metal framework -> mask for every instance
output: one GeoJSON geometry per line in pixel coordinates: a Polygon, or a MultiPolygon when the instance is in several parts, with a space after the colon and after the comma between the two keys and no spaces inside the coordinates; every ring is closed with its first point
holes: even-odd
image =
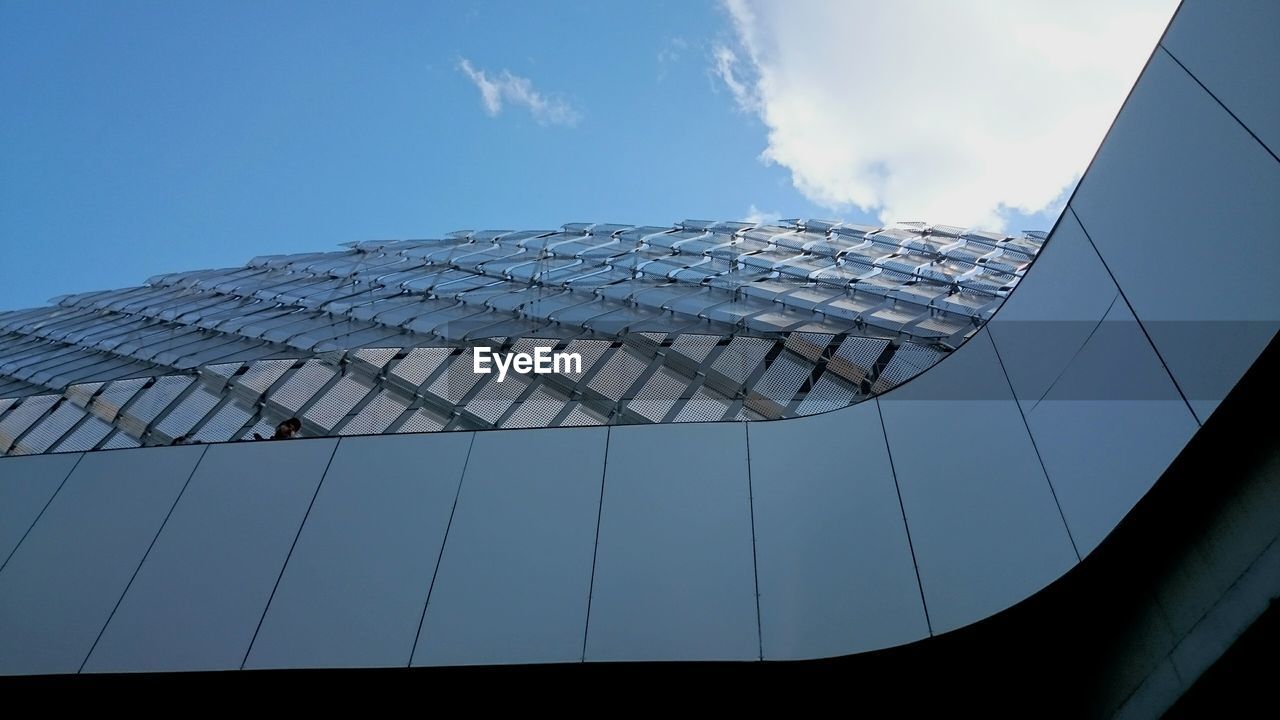
{"type": "Polygon", "coordinates": [[[638,423],[778,419],[837,409],[881,393],[928,368],[980,328],[1019,280],[1045,241],[1043,232],[1011,236],[910,222],[883,228],[799,219],[768,226],[687,220],[670,227],[569,223],[557,231],[462,231],[437,239],[353,243],[341,251],[256,257],[241,267],[162,274],[137,287],[58,297],[47,307],[0,314],[0,454],[27,454],[250,438],[295,415],[310,436],[638,423]],[[580,355],[582,372],[506,376],[504,381],[472,372],[471,350],[479,345],[501,352],[530,352],[539,347],[580,355]]]}

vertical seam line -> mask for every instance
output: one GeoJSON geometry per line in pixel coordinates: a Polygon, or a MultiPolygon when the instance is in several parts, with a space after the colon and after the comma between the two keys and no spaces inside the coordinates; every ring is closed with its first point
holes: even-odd
{"type": "Polygon", "coordinates": [[[339,438],[334,444],[333,450],[319,481],[296,533],[287,555],[276,580],[250,642],[239,669],[244,669],[252,649],[283,576],[296,545],[307,520],[329,471],[334,457],[343,439],[339,438]]]}
{"type": "Polygon", "coordinates": [[[1078,561],[1082,560],[1081,556],[1066,518],[1057,494],[1038,447],[1034,434],[1031,430],[1027,419],[1008,374],[992,334],[988,331],[987,335],[995,353],[1003,375],[1009,388],[1013,402],[1018,411],[1035,453],[1063,525],[1078,561]]]}
{"type": "Polygon", "coordinates": [[[1190,403],[1188,398],[1170,369],[1163,356],[1151,337],[1138,313],[1127,297],[1121,285],[1107,263],[1073,206],[1068,205],[1068,209],[1071,213],[1105,269],[1108,273],[1134,319],[1180,396],[1198,426],[1203,426],[1202,422],[1190,403]]]}
{"type": "Polygon", "coordinates": [[[757,619],[757,628],[759,659],[763,661],[763,644],[762,625],[760,605],[760,592],[758,576],[758,561],[754,512],[754,499],[751,461],[749,423],[744,421],[743,425],[746,444],[747,474],[748,484],[750,516],[752,537],[753,577],[755,588],[755,603],[757,619]]]}
{"type": "Polygon", "coordinates": [[[452,507],[435,565],[417,630],[406,667],[411,667],[419,642],[427,611],[438,573],[460,495],[461,488],[465,478],[476,434],[473,430],[470,440],[466,457],[460,475],[452,507]]]}
{"type": "Polygon", "coordinates": [[[204,458],[209,446],[205,445],[201,452],[182,487],[174,500],[126,585],[122,591],[76,673],[81,673],[84,669],[114,616],[119,608],[158,539],[177,505],[181,499],[204,458]]]}
{"type": "Polygon", "coordinates": [[[883,414],[879,397],[874,397],[875,401],[891,470],[902,518],[915,573],[917,580],[917,584],[929,634],[933,636],[931,621],[924,592],[917,559],[915,553],[909,525],[905,512],[905,508],[896,474],[896,470],[890,445],[887,435],[887,428],[883,418],[883,414]]]}
{"type": "Polygon", "coordinates": [[[84,457],[86,453],[82,452],[80,456],[75,462],[59,484],[55,491],[46,502],[17,543],[14,548],[0,565],[0,571],[1,573],[18,550],[52,503],[59,494],[84,457]]]}
{"type": "Polygon", "coordinates": [[[1167,55],[1238,124],[1276,161],[1280,163],[1280,158],[1220,99],[1165,46],[1162,41],[1157,47],[1167,55]]]}
{"type": "Polygon", "coordinates": [[[591,610],[594,588],[594,580],[602,515],[603,497],[607,473],[607,462],[611,432],[611,426],[606,426],[606,438],[601,480],[601,485],[598,506],[597,520],[593,550],[592,569],[589,583],[588,600],[584,628],[582,650],[582,662],[585,662],[591,610]]]}
{"type": "MultiPolygon", "coordinates": [[[[1082,351],[1102,326],[1115,304],[1120,299],[1118,291],[1113,297],[1107,308],[1101,315],[1098,321],[1054,379],[1030,408],[1030,412],[1034,412],[1036,408],[1048,395],[1065,375],[1082,351]]],[[[1010,386],[1014,393],[1014,399],[1018,399],[1017,392],[1013,389],[1011,381],[1006,372],[1006,378],[1010,380],[1010,386]]],[[[995,335],[994,328],[990,331],[993,344],[995,335]]]]}

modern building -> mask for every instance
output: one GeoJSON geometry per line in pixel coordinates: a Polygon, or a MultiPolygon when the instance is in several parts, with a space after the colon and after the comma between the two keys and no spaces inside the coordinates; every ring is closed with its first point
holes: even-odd
{"type": "Polygon", "coordinates": [[[921,372],[970,337],[989,318],[1038,253],[1044,234],[1011,237],[921,224],[882,229],[797,220],[781,227],[687,221],[669,228],[580,224],[545,232],[460,232],[443,239],[359,243],[347,251],[255,258],[244,267],[154,276],[142,287],[65,296],[50,307],[0,314],[4,343],[0,451],[13,455],[249,439],[296,415],[308,437],[480,429],[768,419],[816,414],[865,400],[921,372]],[[501,364],[506,355],[539,353],[550,372],[518,372],[501,364]]]}
{"type": "Polygon", "coordinates": [[[1181,6],[1052,232],[1005,235],[914,222],[878,229],[798,219],[773,226],[687,221],[668,227],[572,224],[550,232],[461,232],[442,239],[355,243],[345,251],[255,258],[242,267],[158,275],[140,287],[59,297],[49,306],[0,316],[0,674],[15,676],[277,669],[558,665],[628,671],[638,662],[737,662],[769,672],[836,672],[894,687],[1000,679],[1066,695],[1087,714],[1154,714],[1213,692],[1205,689],[1280,593],[1280,456],[1254,415],[1273,392],[1271,347],[1279,324],[1280,114],[1271,80],[1280,69],[1276,5],[1189,0],[1181,6]],[[546,372],[477,372],[478,358],[540,351],[566,355],[546,372]],[[255,442],[289,417],[301,420],[301,439],[255,442]]]}

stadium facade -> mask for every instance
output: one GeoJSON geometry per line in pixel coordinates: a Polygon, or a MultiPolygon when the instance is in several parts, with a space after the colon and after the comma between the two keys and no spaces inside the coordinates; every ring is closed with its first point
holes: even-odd
{"type": "MultiPolygon", "coordinates": [[[[1280,25],[1274,5],[1195,2],[1181,6],[1052,233],[1006,236],[922,223],[876,228],[798,220],[773,226],[687,221],[668,227],[572,224],[551,232],[465,232],[434,240],[357,243],[341,252],[255,258],[243,267],[156,276],[141,287],[60,297],[48,307],[0,314],[0,654],[0,672],[8,675],[635,661],[804,660],[931,645],[988,627],[1114,557],[1130,522],[1200,456],[1227,452],[1220,428],[1239,403],[1239,386],[1279,329],[1280,127],[1272,84],[1280,58],[1267,30],[1280,25]],[[506,376],[474,373],[475,347],[518,353],[548,348],[581,356],[581,370],[506,376]],[[303,422],[302,440],[249,442],[295,415],[303,422]]],[[[1153,575],[1140,638],[1114,650],[1114,686],[1098,691],[1097,709],[1155,712],[1171,706],[1280,595],[1276,473],[1245,469],[1219,480],[1253,499],[1216,508],[1201,548],[1159,550],[1176,583],[1153,575]]]]}

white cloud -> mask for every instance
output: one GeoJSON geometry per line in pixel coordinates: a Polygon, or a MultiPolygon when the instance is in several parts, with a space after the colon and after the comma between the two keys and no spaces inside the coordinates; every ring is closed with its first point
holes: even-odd
{"type": "Polygon", "coordinates": [[[660,81],[664,79],[667,73],[668,67],[679,62],[683,54],[689,48],[689,43],[683,37],[675,36],[668,39],[658,51],[656,57],[657,63],[659,68],[657,78],[660,81]]]}
{"type": "Polygon", "coordinates": [[[1086,0],[1070,3],[1009,0],[951,3],[922,0],[848,0],[838,3],[803,0],[722,0],[733,24],[738,47],[717,46],[711,70],[722,79],[740,108],[758,114],[768,129],[762,160],[789,168],[794,185],[811,201],[836,211],[856,206],[886,221],[913,220],[1002,228],[1007,212],[1031,213],[1057,209],[1093,154],[1177,4],[1177,0],[1086,0]]]}
{"type": "Polygon", "coordinates": [[[537,123],[571,126],[576,125],[581,116],[577,110],[560,98],[547,96],[535,90],[530,79],[514,75],[505,69],[492,75],[485,71],[475,68],[468,59],[462,58],[458,64],[458,69],[470,79],[480,92],[483,106],[488,115],[495,117],[503,111],[504,103],[527,108],[537,123]]]}
{"type": "Polygon", "coordinates": [[[781,219],[781,215],[777,212],[767,212],[760,210],[754,203],[750,205],[747,216],[742,221],[756,225],[770,225],[775,224],[781,219]]]}
{"type": "Polygon", "coordinates": [[[662,65],[679,61],[682,54],[688,47],[688,42],[682,37],[677,36],[668,39],[664,45],[659,50],[656,57],[659,64],[662,65]]]}
{"type": "Polygon", "coordinates": [[[762,107],[757,88],[752,79],[740,77],[744,70],[736,53],[724,45],[718,44],[713,47],[713,73],[720,78],[731,92],[739,109],[745,112],[761,112],[762,107]]]}

